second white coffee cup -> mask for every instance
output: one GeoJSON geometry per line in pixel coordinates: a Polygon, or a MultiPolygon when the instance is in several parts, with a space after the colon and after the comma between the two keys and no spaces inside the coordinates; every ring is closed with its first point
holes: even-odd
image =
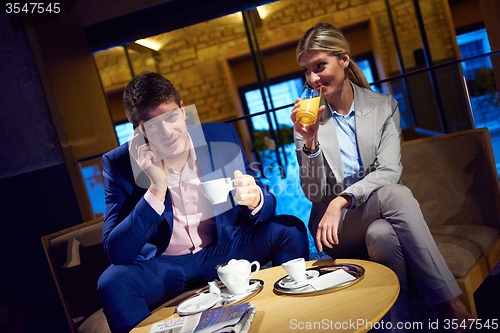
{"type": "Polygon", "coordinates": [[[305,280],[306,278],[306,270],[305,259],[303,258],[298,258],[289,261],[282,264],[282,266],[287,272],[291,278],[293,280],[297,282],[301,282],[305,280]]]}

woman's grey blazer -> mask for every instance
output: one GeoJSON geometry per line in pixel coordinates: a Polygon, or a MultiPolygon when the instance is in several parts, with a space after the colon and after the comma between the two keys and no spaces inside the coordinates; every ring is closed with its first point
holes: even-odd
{"type": "Polygon", "coordinates": [[[296,153],[300,167],[300,179],[302,189],[305,195],[313,204],[309,226],[315,230],[329,203],[338,195],[353,195],[353,208],[359,206],[365,202],[374,191],[386,185],[398,183],[402,169],[400,158],[400,116],[397,102],[392,96],[365,89],[351,83],[354,91],[354,103],[357,144],[364,170],[361,175],[362,179],[349,186],[344,186],[344,180],[341,155],[334,119],[328,107],[326,100],[322,99],[319,105],[326,105],[326,109],[321,116],[318,134],[318,140],[321,149],[319,155],[311,157],[301,151],[305,141],[301,135],[295,132],[296,153]]]}

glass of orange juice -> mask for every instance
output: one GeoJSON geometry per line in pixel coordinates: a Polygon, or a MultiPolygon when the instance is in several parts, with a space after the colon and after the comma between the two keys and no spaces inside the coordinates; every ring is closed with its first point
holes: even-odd
{"type": "Polygon", "coordinates": [[[319,106],[320,101],[320,97],[314,89],[307,84],[301,95],[299,108],[296,116],[301,118],[300,123],[304,125],[311,125],[316,122],[319,106]]]}

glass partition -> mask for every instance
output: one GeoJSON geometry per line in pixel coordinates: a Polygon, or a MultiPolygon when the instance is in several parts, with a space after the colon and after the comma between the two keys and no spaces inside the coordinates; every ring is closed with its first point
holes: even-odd
{"type": "Polygon", "coordinates": [[[404,140],[411,140],[430,135],[436,135],[444,133],[438,124],[445,122],[449,132],[456,132],[476,128],[487,127],[490,133],[497,170],[500,176],[500,101],[494,64],[500,64],[500,51],[476,56],[468,59],[454,61],[429,68],[415,71],[396,77],[376,82],[374,84],[383,83],[389,86],[391,95],[398,101],[401,116],[401,126],[404,140]],[[435,95],[430,76],[431,71],[435,74],[435,79],[440,91],[440,96],[435,95]],[[441,100],[441,111],[439,113],[437,99],[441,100]]]}
{"type": "MultiPolygon", "coordinates": [[[[260,151],[264,158],[259,162],[255,160],[251,161],[251,167],[255,171],[269,191],[276,197],[277,203],[276,214],[284,214],[296,216],[304,222],[307,228],[312,204],[305,196],[301,189],[299,176],[299,167],[296,156],[295,147],[293,140],[292,128],[288,127],[287,135],[284,141],[283,149],[286,156],[286,162],[280,167],[277,162],[276,156],[274,152],[275,146],[274,142],[270,143],[268,148],[260,151]],[[283,176],[281,168],[284,169],[283,176]]],[[[314,244],[314,239],[308,231],[310,259],[328,258],[326,254],[322,252],[318,253],[314,244]]],[[[290,107],[276,111],[276,115],[279,120],[290,116],[291,105],[290,107]]],[[[240,136],[244,139],[241,129],[247,127],[247,119],[230,122],[240,129],[240,136]]],[[[267,140],[271,140],[267,132],[263,134],[267,140]]],[[[259,143],[253,142],[254,145],[259,143]]]]}
{"type": "MultiPolygon", "coordinates": [[[[232,123],[237,127],[250,161],[271,192],[278,198],[277,212],[295,215],[308,224],[311,203],[303,196],[298,179],[298,169],[289,114],[294,100],[299,94],[303,82],[296,73],[299,69],[295,59],[295,48],[297,41],[306,30],[318,22],[328,22],[340,27],[351,45],[351,52],[375,90],[391,94],[399,103],[403,140],[410,140],[422,137],[486,126],[490,129],[497,167],[500,171],[499,100],[494,65],[499,64],[498,55],[474,57],[487,51],[483,32],[460,37],[459,45],[462,58],[475,57],[464,61],[455,61],[453,36],[440,6],[432,8],[422,3],[421,21],[417,12],[418,1],[382,1],[360,6],[346,2],[319,1],[321,5],[290,0],[270,3],[255,10],[237,13],[137,41],[129,45],[99,52],[96,59],[117,131],[127,127],[121,100],[122,90],[133,74],[146,70],[158,72],[171,80],[178,89],[185,105],[196,104],[201,122],[219,121],[232,123]],[[428,69],[423,48],[427,48],[435,66],[428,69]],[[421,36],[420,23],[429,28],[426,36],[421,36]],[[259,86],[264,88],[265,104],[259,86]]],[[[317,255],[310,237],[312,258],[317,255]]]]}

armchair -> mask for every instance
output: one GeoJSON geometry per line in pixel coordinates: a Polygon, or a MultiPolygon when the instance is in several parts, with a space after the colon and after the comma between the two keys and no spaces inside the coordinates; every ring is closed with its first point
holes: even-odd
{"type": "Polygon", "coordinates": [[[477,315],[474,302],[473,294],[500,260],[500,195],[499,180],[494,159],[488,128],[480,128],[466,131],[414,140],[402,143],[402,162],[404,167],[401,180],[404,185],[410,188],[420,205],[425,219],[440,251],[463,292],[461,297],[468,310],[475,316],[477,315]]]}
{"type": "Polygon", "coordinates": [[[72,332],[77,333],[110,333],[109,328],[97,295],[97,282],[100,275],[109,265],[109,261],[102,249],[101,242],[103,217],[42,237],[42,242],[52,274],[72,332]]]}

